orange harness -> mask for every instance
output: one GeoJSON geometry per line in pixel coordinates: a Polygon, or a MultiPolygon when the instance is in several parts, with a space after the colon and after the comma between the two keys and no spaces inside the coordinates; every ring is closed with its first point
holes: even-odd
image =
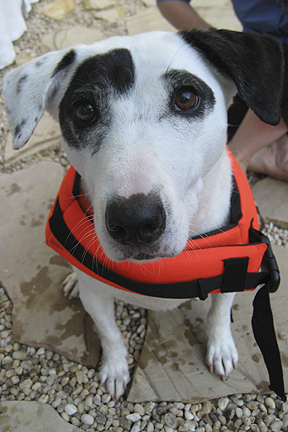
{"type": "MultiPolygon", "coordinates": [[[[226,226],[208,233],[189,239],[183,252],[176,256],[142,263],[128,261],[116,262],[109,260],[100,244],[94,229],[93,216],[90,203],[86,201],[80,187],[81,177],[71,166],[64,178],[47,222],[46,231],[46,243],[75,267],[100,281],[117,288],[144,295],[168,298],[187,298],[200,297],[203,301],[209,293],[253,290],[260,284],[265,283],[265,291],[268,295],[268,302],[270,308],[269,293],[277,290],[279,283],[279,271],[268,239],[259,231],[257,213],[252,193],[244,173],[228,149],[234,178],[234,185],[231,200],[230,223],[226,226]],[[260,266],[264,263],[267,269],[259,272],[260,266]]],[[[256,340],[260,347],[266,363],[265,355],[269,357],[271,349],[267,347],[267,355],[263,351],[262,346],[266,341],[259,341],[263,335],[268,336],[262,322],[257,336],[254,328],[263,317],[255,305],[256,298],[263,289],[258,291],[254,301],[254,321],[253,328],[256,340]]],[[[267,365],[273,389],[283,398],[284,388],[279,382],[279,373],[276,380],[272,373],[275,368],[275,358],[270,369],[267,365]]],[[[272,328],[275,337],[272,342],[278,350],[271,312],[272,328]]],[[[264,319],[267,325],[267,310],[264,319]]]]}
{"type": "Polygon", "coordinates": [[[267,245],[259,239],[250,239],[257,234],[258,225],[257,212],[251,190],[244,174],[235,159],[230,154],[234,177],[235,181],[231,204],[231,220],[230,224],[214,231],[188,240],[184,252],[172,258],[164,258],[154,261],[142,263],[125,261],[119,262],[114,262],[108,259],[100,244],[94,229],[91,207],[84,197],[80,190],[80,176],[72,166],[65,176],[53,207],[50,213],[46,230],[46,243],[74,266],[93,277],[117,288],[151,296],[170,298],[190,298],[195,297],[206,298],[209,292],[218,292],[241,291],[255,288],[259,283],[259,271],[267,245]]]}

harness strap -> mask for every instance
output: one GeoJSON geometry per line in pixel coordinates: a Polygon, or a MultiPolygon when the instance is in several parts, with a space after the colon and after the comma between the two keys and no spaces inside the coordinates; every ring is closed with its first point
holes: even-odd
{"type": "Polygon", "coordinates": [[[281,400],[285,402],[286,400],[284,385],[283,373],[280,354],[275,333],[273,318],[270,301],[269,294],[270,280],[264,286],[258,290],[254,299],[253,304],[254,309],[252,319],[252,326],[255,339],[262,353],[268,372],[270,380],[270,384],[269,388],[277,394],[281,400]]]}
{"type": "Polygon", "coordinates": [[[260,349],[269,374],[270,384],[269,388],[277,394],[282,401],[286,401],[282,366],[280,353],[276,337],[269,293],[273,293],[277,291],[280,283],[280,278],[279,269],[275,258],[272,249],[269,239],[259,231],[252,229],[250,233],[250,237],[251,241],[260,241],[267,244],[267,248],[263,258],[261,267],[269,274],[268,279],[263,287],[259,289],[254,298],[253,305],[252,327],[255,339],[260,349]]]}

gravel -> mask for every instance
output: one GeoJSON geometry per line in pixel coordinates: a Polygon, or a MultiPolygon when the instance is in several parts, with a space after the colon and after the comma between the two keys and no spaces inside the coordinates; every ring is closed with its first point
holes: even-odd
{"type": "MultiPolygon", "coordinates": [[[[27,347],[12,340],[12,305],[3,288],[0,288],[0,359],[1,363],[0,380],[1,400],[30,400],[52,405],[62,418],[85,431],[101,431],[112,430],[116,432],[128,431],[135,432],[145,431],[150,432],[178,430],[180,432],[194,431],[201,432],[234,431],[273,432],[288,430],[288,403],[283,403],[273,395],[239,394],[195,404],[174,402],[165,402],[157,403],[151,402],[131,404],[122,398],[118,401],[113,400],[104,387],[99,384],[98,372],[76,363],[47,349],[27,347]]],[[[136,330],[141,326],[146,327],[146,311],[118,301],[115,308],[117,322],[129,347],[130,360],[136,361],[134,355],[143,343],[144,336],[141,340],[136,330]],[[136,346],[130,343],[135,340],[136,346]],[[124,321],[129,323],[124,326],[124,321]]]]}
{"type": "MultiPolygon", "coordinates": [[[[3,288],[0,288],[0,401],[28,400],[51,405],[64,420],[88,432],[112,430],[116,432],[128,431],[135,432],[145,431],[150,432],[178,430],[180,432],[195,431],[199,432],[238,431],[267,432],[288,431],[288,403],[280,401],[275,395],[238,394],[196,404],[171,402],[133,404],[128,402],[122,397],[116,402],[99,383],[98,371],[73,362],[48,349],[28,347],[14,341],[12,337],[12,305],[3,288]]],[[[93,13],[84,10],[81,1],[77,2],[76,8],[70,17],[57,23],[41,14],[40,10],[50,0],[43,0],[34,5],[27,22],[28,30],[15,44],[16,56],[34,56],[42,54],[41,37],[55,28],[59,29],[76,24],[99,28],[108,36],[115,34],[125,34],[125,27],[122,22],[111,26],[100,20],[96,20],[93,13]]],[[[145,337],[147,312],[143,309],[137,309],[122,302],[116,302],[115,309],[117,322],[128,348],[131,373],[140,353],[145,337]]],[[[4,145],[9,131],[2,93],[0,93],[0,169],[1,173],[12,172],[43,159],[52,159],[66,167],[68,163],[66,156],[60,149],[51,149],[22,160],[8,169],[4,166],[4,145]]],[[[281,229],[271,223],[265,225],[265,232],[274,244],[288,247],[288,230],[281,229]]],[[[138,0],[127,1],[122,0],[118,3],[124,7],[127,15],[132,15],[144,5],[138,0]]],[[[0,88],[2,88],[3,77],[10,67],[0,71],[0,88]]],[[[287,339],[288,335],[283,333],[280,339],[287,339]]],[[[257,181],[257,177],[253,176],[251,182],[257,181]]]]}

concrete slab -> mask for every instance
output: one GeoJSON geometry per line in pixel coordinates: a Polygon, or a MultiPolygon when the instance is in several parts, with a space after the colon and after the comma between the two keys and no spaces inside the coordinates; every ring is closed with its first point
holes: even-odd
{"type": "Polygon", "coordinates": [[[288,229],[288,182],[283,181],[274,179],[270,177],[267,177],[259,181],[252,187],[252,191],[256,202],[259,207],[262,216],[265,222],[272,222],[281,228],[288,229]]]}
{"type": "MultiPolygon", "coordinates": [[[[204,302],[193,300],[170,312],[149,312],[147,335],[134,375],[132,385],[128,395],[128,400],[132,402],[157,401],[177,401],[195,403],[210,399],[237,393],[268,393],[268,374],[262,356],[254,338],[251,326],[252,304],[255,292],[247,293],[237,294],[233,306],[233,320],[232,329],[234,338],[240,357],[237,370],[233,371],[227,381],[223,381],[216,375],[210,373],[204,363],[205,353],[205,318],[210,306],[209,298],[204,302]]],[[[288,271],[287,267],[288,253],[287,248],[274,246],[274,250],[281,270],[282,283],[277,293],[271,295],[271,300],[274,317],[276,335],[282,334],[278,341],[281,353],[286,384],[288,384],[288,346],[283,334],[287,333],[288,323],[287,308],[288,271]]]]}
{"type": "Polygon", "coordinates": [[[175,28],[170,25],[162,16],[156,7],[145,10],[140,11],[135,15],[126,19],[127,30],[129,35],[132,35],[140,33],[154,30],[158,30],[171,31],[176,32],[175,28]]]}
{"type": "Polygon", "coordinates": [[[94,367],[98,364],[100,353],[100,344],[91,319],[84,310],[80,300],[69,300],[65,298],[61,289],[61,283],[71,270],[71,266],[46,245],[44,235],[47,216],[53,203],[63,177],[63,168],[58,164],[51,162],[40,162],[13,174],[1,174],[0,179],[0,220],[3,228],[0,232],[0,279],[13,303],[13,340],[36,347],[43,346],[58,352],[73,360],[94,367]]]}
{"type": "Polygon", "coordinates": [[[18,401],[0,402],[0,432],[10,432],[14,431],[21,432],[78,432],[82,430],[77,427],[64,421],[57,412],[50,405],[37,403],[38,402],[18,401]]]}
{"type": "Polygon", "coordinates": [[[50,33],[44,36],[42,40],[42,45],[45,51],[50,51],[63,49],[78,44],[91,44],[95,42],[105,38],[104,34],[100,30],[96,29],[88,28],[81,26],[76,26],[74,27],[70,27],[66,29],[59,30],[55,32],[50,33]]]}
{"type": "Polygon", "coordinates": [[[97,12],[97,13],[95,16],[95,17],[106,21],[110,23],[114,23],[117,22],[125,17],[125,12],[124,8],[120,7],[119,8],[106,10],[102,10],[101,12],[97,12]]]}
{"type": "Polygon", "coordinates": [[[43,13],[50,18],[59,21],[67,17],[74,9],[76,5],[76,1],[74,0],[57,0],[44,6],[42,10],[43,13]]]}
{"type": "Polygon", "coordinates": [[[209,23],[216,28],[220,28],[232,30],[241,31],[242,30],[242,26],[235,14],[232,4],[231,0],[206,0],[205,3],[201,0],[193,0],[193,7],[205,21],[209,23]]]}
{"type": "Polygon", "coordinates": [[[99,10],[106,9],[111,7],[115,7],[117,5],[117,1],[115,0],[87,0],[84,2],[86,10],[99,10]]]}

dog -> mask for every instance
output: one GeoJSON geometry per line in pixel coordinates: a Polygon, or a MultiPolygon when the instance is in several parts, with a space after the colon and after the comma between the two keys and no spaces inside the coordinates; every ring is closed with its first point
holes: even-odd
{"type": "MultiPolygon", "coordinates": [[[[108,259],[118,263],[126,260],[140,263],[176,256],[184,250],[188,239],[223,226],[229,222],[232,184],[231,164],[226,151],[227,119],[227,108],[237,88],[240,95],[262,121],[275,125],[280,121],[280,113],[282,57],[280,45],[270,37],[224,30],[194,30],[190,32],[171,33],[158,31],[135,35],[114,37],[88,46],[80,45],[60,51],[50,52],[12,71],[5,79],[4,93],[9,121],[14,137],[13,149],[19,149],[29,140],[45,109],[60,123],[62,134],[62,145],[71,163],[81,177],[81,186],[92,209],[95,231],[108,259]]],[[[155,298],[117,289],[97,280],[76,268],[74,272],[65,282],[65,292],[78,291],[84,307],[94,320],[101,340],[103,355],[100,377],[110,393],[118,399],[123,393],[130,379],[126,357],[127,351],[114,317],[114,298],[146,308],[160,310],[177,307],[184,300],[155,298]]],[[[211,369],[224,378],[237,366],[238,355],[230,329],[230,314],[234,293],[212,295],[212,305],[207,318],[207,350],[206,361],[211,369]]]]}

